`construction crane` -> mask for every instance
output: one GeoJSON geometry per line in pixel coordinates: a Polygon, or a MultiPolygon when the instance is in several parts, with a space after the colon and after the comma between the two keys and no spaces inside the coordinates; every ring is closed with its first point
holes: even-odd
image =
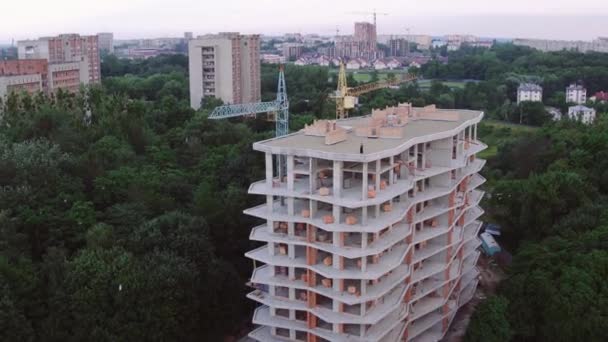
{"type": "Polygon", "coordinates": [[[342,61],[338,76],[337,89],[335,94],[333,97],[336,102],[336,119],[342,119],[348,117],[348,110],[354,108],[357,100],[357,97],[363,94],[377,90],[382,89],[416,80],[415,76],[411,74],[404,75],[399,73],[398,77],[387,79],[369,83],[354,87],[348,87],[346,79],[346,72],[344,63],[342,61]]]}
{"type": "Polygon", "coordinates": [[[209,116],[209,119],[223,119],[244,116],[249,116],[264,113],[268,113],[270,121],[276,121],[276,126],[275,133],[276,137],[283,136],[288,134],[289,111],[289,105],[286,90],[284,71],[284,67],[280,65],[276,100],[267,102],[261,102],[242,104],[223,105],[215,108],[209,116]]]}
{"type": "Polygon", "coordinates": [[[377,15],[389,15],[389,13],[376,12],[375,8],[372,12],[364,12],[360,11],[354,12],[349,12],[350,14],[365,15],[372,15],[373,17],[373,23],[375,27],[376,25],[377,19],[377,15]]]}
{"type": "MultiPolygon", "coordinates": [[[[223,119],[244,116],[254,116],[263,113],[267,113],[269,121],[275,121],[276,125],[275,130],[275,136],[278,137],[289,134],[289,102],[287,96],[283,64],[279,68],[279,76],[277,90],[277,96],[275,101],[240,104],[225,105],[216,107],[209,116],[209,119],[223,119]]],[[[277,155],[276,162],[276,168],[280,178],[286,173],[286,160],[284,156],[277,155]]]]}

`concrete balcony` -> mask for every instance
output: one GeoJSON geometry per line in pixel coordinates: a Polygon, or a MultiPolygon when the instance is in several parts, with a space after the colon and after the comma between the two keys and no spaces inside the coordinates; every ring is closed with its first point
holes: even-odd
{"type": "Polygon", "coordinates": [[[320,263],[313,265],[307,265],[305,253],[300,255],[296,254],[294,258],[284,255],[271,255],[269,246],[267,245],[246,253],[245,256],[251,259],[275,266],[294,267],[309,269],[326,278],[339,279],[368,279],[372,280],[377,279],[398,267],[404,260],[407,252],[410,246],[403,244],[394,247],[388,252],[381,256],[378,263],[374,264],[368,264],[365,271],[360,269],[355,266],[350,266],[340,269],[320,263]]]}
{"type": "Polygon", "coordinates": [[[364,257],[379,254],[387,250],[396,244],[405,240],[412,232],[412,228],[410,224],[394,225],[392,229],[380,236],[380,238],[374,241],[365,247],[361,247],[360,240],[358,246],[351,245],[337,246],[331,243],[323,242],[308,242],[305,236],[291,235],[280,233],[272,233],[268,232],[268,227],[264,224],[252,229],[250,236],[250,240],[256,241],[280,243],[291,244],[301,246],[313,247],[322,251],[352,259],[364,257]]]}
{"type": "MultiPolygon", "coordinates": [[[[413,178],[403,179],[399,179],[392,184],[387,185],[385,190],[376,189],[376,197],[362,199],[361,195],[363,192],[361,179],[352,180],[350,189],[342,189],[342,196],[335,196],[333,192],[333,187],[329,186],[330,190],[330,194],[326,196],[319,195],[317,189],[313,189],[313,193],[311,193],[310,184],[308,179],[302,179],[294,181],[294,186],[293,190],[288,190],[287,183],[276,180],[270,185],[264,180],[256,182],[250,185],[248,192],[250,194],[282,196],[316,200],[322,202],[338,205],[349,208],[359,208],[363,206],[374,205],[378,205],[388,201],[393,198],[406,193],[413,188],[415,181],[424,179],[456,169],[460,170],[461,174],[459,175],[457,183],[465,176],[479,172],[485,163],[485,160],[477,159],[466,166],[464,162],[450,168],[446,167],[432,167],[422,171],[413,178]]],[[[370,186],[375,184],[368,183],[370,186]]]]}
{"type": "Polygon", "coordinates": [[[364,324],[371,325],[376,324],[383,319],[395,309],[402,301],[407,289],[407,285],[404,284],[394,289],[386,296],[380,299],[380,302],[371,308],[363,315],[350,313],[346,311],[342,312],[334,311],[330,308],[319,305],[313,308],[308,308],[307,303],[303,301],[289,299],[284,297],[274,296],[259,290],[254,291],[248,294],[247,297],[262,304],[273,308],[304,311],[313,313],[314,315],[331,324],[364,324]]]}
{"type": "MultiPolygon", "coordinates": [[[[427,331],[436,324],[441,322],[445,317],[449,317],[451,313],[444,314],[439,310],[435,309],[435,310],[419,318],[412,321],[409,326],[408,331],[408,341],[414,341],[412,340],[423,341],[436,341],[440,340],[443,334],[441,332],[436,340],[417,339],[415,338],[423,334],[422,333],[427,331]]],[[[449,311],[456,310],[457,304],[455,300],[447,300],[449,311]]],[[[434,337],[437,337],[436,333],[435,331],[434,337]]],[[[442,305],[438,306],[439,309],[442,305]]]]}
{"type": "Polygon", "coordinates": [[[252,283],[286,287],[304,290],[308,290],[324,296],[344,303],[348,305],[354,305],[364,303],[371,300],[376,300],[385,295],[390,291],[404,282],[410,273],[410,269],[409,265],[402,264],[391,273],[384,277],[378,282],[372,285],[367,285],[366,291],[358,295],[349,293],[346,291],[339,291],[320,285],[311,287],[305,282],[297,278],[291,279],[287,276],[281,275],[272,275],[272,266],[266,265],[255,269],[251,279],[252,283]]]}

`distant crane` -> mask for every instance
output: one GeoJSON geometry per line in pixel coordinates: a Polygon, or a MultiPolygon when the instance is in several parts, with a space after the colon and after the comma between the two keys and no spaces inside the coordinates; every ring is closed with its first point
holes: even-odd
{"type": "Polygon", "coordinates": [[[333,97],[336,102],[336,119],[342,119],[348,117],[348,110],[354,108],[358,96],[372,91],[386,88],[400,84],[414,81],[417,78],[411,74],[404,75],[400,74],[396,77],[375,82],[368,83],[355,87],[348,87],[346,79],[346,72],[344,63],[342,61],[338,75],[337,90],[333,97]]]}
{"type": "Polygon", "coordinates": [[[268,113],[270,121],[276,121],[275,133],[276,137],[282,136],[288,134],[289,112],[289,104],[286,89],[284,71],[282,64],[279,68],[279,76],[276,100],[267,102],[261,102],[242,104],[235,104],[219,106],[215,108],[209,116],[209,119],[223,119],[242,116],[256,115],[262,113],[268,113]]]}
{"type": "Polygon", "coordinates": [[[362,12],[364,11],[349,12],[349,14],[368,15],[372,15],[373,17],[373,22],[374,26],[376,26],[377,20],[377,15],[383,15],[385,16],[390,14],[388,13],[377,12],[375,9],[371,12],[362,12]]]}
{"type": "MultiPolygon", "coordinates": [[[[223,119],[244,116],[249,116],[264,113],[268,113],[268,119],[275,122],[275,136],[278,137],[289,134],[289,103],[286,90],[286,86],[284,72],[284,65],[279,66],[279,75],[276,100],[267,102],[261,102],[242,104],[225,105],[216,107],[208,117],[210,119],[223,119]]],[[[280,176],[284,175],[286,166],[285,158],[277,154],[276,165],[277,171],[280,176]]]]}

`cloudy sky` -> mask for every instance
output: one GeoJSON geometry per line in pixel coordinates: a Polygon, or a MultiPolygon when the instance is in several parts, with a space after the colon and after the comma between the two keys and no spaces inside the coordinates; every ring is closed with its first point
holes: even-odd
{"type": "Polygon", "coordinates": [[[582,39],[589,40],[598,36],[608,36],[608,6],[605,0],[511,0],[507,1],[485,0],[376,0],[372,1],[350,0],[110,0],[31,0],[26,2],[16,1],[3,1],[0,17],[0,42],[68,32],[87,34],[106,31],[114,32],[116,38],[137,38],[167,36],[181,36],[185,30],[199,34],[221,31],[236,31],[268,34],[290,32],[334,34],[338,27],[343,34],[352,33],[354,21],[371,20],[371,15],[357,14],[352,12],[368,12],[374,9],[390,14],[377,17],[379,34],[404,33],[407,26],[411,32],[437,35],[449,33],[466,33],[489,37],[529,37],[563,39],[582,39]]]}

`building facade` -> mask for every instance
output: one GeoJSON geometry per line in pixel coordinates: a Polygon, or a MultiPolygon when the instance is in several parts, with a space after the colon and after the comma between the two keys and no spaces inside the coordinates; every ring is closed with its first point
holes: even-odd
{"type": "Polygon", "coordinates": [[[107,32],[103,32],[105,33],[99,33],[97,34],[98,40],[98,47],[100,51],[104,51],[106,53],[113,54],[114,52],[114,42],[113,33],[107,32]]]}
{"type": "Polygon", "coordinates": [[[530,83],[523,83],[518,86],[517,92],[517,105],[524,101],[535,102],[542,102],[542,87],[536,84],[530,83]]]}
{"type": "Polygon", "coordinates": [[[88,65],[84,62],[74,62],[49,64],[46,59],[30,59],[26,60],[18,60],[0,61],[0,98],[4,98],[7,95],[13,92],[26,92],[30,94],[41,92],[50,93],[61,89],[65,91],[74,92],[78,91],[80,86],[89,82],[88,65]]]}
{"type": "Polygon", "coordinates": [[[221,33],[216,35],[205,35],[189,41],[189,73],[191,106],[195,109],[200,108],[201,102],[205,97],[215,97],[221,99],[228,104],[257,102],[261,100],[260,77],[260,35],[242,35],[238,33],[221,33]]]}
{"type": "Polygon", "coordinates": [[[284,43],[282,46],[282,54],[285,58],[286,60],[290,61],[298,59],[302,54],[303,52],[304,45],[299,43],[284,43]]]}
{"type": "Polygon", "coordinates": [[[388,44],[390,49],[390,56],[388,57],[403,57],[407,56],[409,48],[409,41],[405,39],[401,38],[399,39],[393,39],[389,40],[388,44]]]}
{"type": "Polygon", "coordinates": [[[568,117],[572,120],[577,120],[583,123],[588,124],[594,123],[596,115],[596,110],[582,105],[578,105],[569,107],[568,112],[568,117]]]}
{"type": "Polygon", "coordinates": [[[556,40],[534,39],[516,39],[513,41],[513,45],[526,46],[545,52],[567,50],[574,50],[582,52],[586,52],[591,51],[608,53],[608,37],[600,37],[591,41],[576,41],[556,40]]]}
{"type": "Polygon", "coordinates": [[[51,64],[56,64],[76,62],[86,62],[87,64],[89,79],[89,83],[96,84],[101,82],[100,53],[98,35],[86,36],[81,36],[77,34],[64,34],[54,37],[46,37],[35,40],[18,41],[18,53],[19,59],[46,59],[51,64]]]}
{"type": "Polygon", "coordinates": [[[265,244],[245,254],[257,264],[250,282],[256,289],[247,296],[260,304],[253,314],[253,323],[259,326],[248,335],[258,341],[428,341],[438,341],[446,332],[457,310],[471,299],[476,289],[478,274],[476,267],[481,242],[477,237],[481,224],[479,218],[484,211],[478,206],[484,192],[477,189],[485,180],[478,174],[485,162],[475,156],[487,146],[477,140],[477,125],[483,117],[483,112],[460,110],[440,110],[432,106],[414,109],[408,104],[376,111],[370,116],[334,121],[320,120],[294,134],[255,143],[253,149],[265,153],[266,178],[250,186],[249,193],[266,197],[265,203],[244,212],[265,222],[251,230],[250,239],[265,244]],[[273,168],[278,159],[281,167],[273,168]]]}
{"type": "Polygon", "coordinates": [[[353,36],[337,36],[335,43],[335,53],[336,57],[347,58],[362,58],[371,61],[384,55],[377,49],[377,36],[375,24],[364,22],[356,22],[353,36]]]}
{"type": "Polygon", "coordinates": [[[587,93],[586,88],[579,84],[570,84],[566,89],[566,102],[569,103],[581,104],[585,104],[587,100],[587,93]]]}

